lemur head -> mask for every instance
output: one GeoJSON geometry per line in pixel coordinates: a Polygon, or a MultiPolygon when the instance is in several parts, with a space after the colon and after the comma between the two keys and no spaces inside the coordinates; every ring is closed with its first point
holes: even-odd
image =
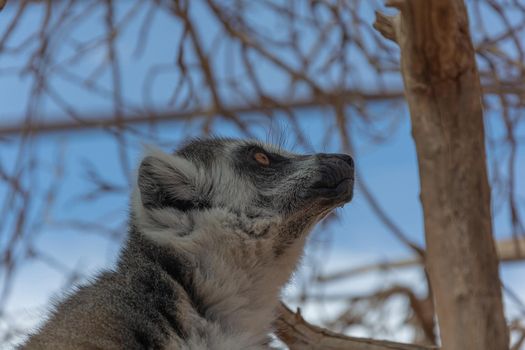
{"type": "Polygon", "coordinates": [[[273,146],[254,141],[215,138],[192,141],[173,154],[167,154],[160,151],[151,151],[142,161],[139,167],[133,214],[137,223],[145,234],[161,244],[184,246],[188,249],[198,249],[199,245],[206,249],[219,249],[226,243],[232,250],[242,245],[245,250],[251,244],[278,257],[297,242],[301,249],[307,232],[320,220],[335,208],[343,205],[352,199],[354,176],[354,165],[351,157],[343,154],[327,154],[297,155],[273,146]]]}

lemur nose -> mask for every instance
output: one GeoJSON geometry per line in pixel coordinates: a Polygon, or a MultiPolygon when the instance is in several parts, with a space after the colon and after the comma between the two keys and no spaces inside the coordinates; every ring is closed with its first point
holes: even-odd
{"type": "Polygon", "coordinates": [[[352,169],[354,168],[354,163],[353,159],[350,155],[346,154],[332,154],[320,153],[316,156],[321,159],[325,158],[337,158],[342,160],[349,164],[352,169]]]}

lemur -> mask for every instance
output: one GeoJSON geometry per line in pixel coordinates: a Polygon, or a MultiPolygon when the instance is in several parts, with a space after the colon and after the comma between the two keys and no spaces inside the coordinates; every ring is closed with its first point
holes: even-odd
{"type": "Polygon", "coordinates": [[[150,149],[138,167],[137,181],[132,196],[128,238],[113,270],[102,273],[86,284],[79,287],[55,307],[46,323],[22,345],[22,349],[192,349],[232,350],[237,349],[267,349],[281,289],[287,283],[302,255],[308,232],[333,209],[350,201],[353,195],[354,165],[352,158],[344,154],[323,154],[299,155],[256,141],[214,138],[193,140],[172,154],[150,149]]]}

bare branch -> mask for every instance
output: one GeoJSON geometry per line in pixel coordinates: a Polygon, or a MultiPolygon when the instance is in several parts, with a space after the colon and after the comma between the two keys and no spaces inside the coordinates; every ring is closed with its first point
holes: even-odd
{"type": "Polygon", "coordinates": [[[294,313],[282,303],[279,308],[279,317],[275,325],[277,334],[292,350],[324,349],[329,350],[427,350],[436,349],[436,347],[415,345],[353,337],[346,336],[332,332],[326,329],[309,324],[304,320],[299,311],[294,313]]]}
{"type": "MultiPolygon", "coordinates": [[[[354,277],[358,275],[379,270],[387,270],[419,266],[422,264],[421,259],[415,258],[409,258],[405,259],[388,262],[381,262],[360,266],[346,270],[336,272],[326,275],[321,275],[317,277],[318,282],[331,282],[346,278],[354,277]]],[[[500,262],[512,262],[525,260],[525,238],[522,237],[516,240],[514,239],[502,240],[496,241],[496,248],[498,256],[500,262]]]]}

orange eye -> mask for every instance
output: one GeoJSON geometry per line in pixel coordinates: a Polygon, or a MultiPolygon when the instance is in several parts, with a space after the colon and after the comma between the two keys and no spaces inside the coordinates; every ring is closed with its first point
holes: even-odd
{"type": "Polygon", "coordinates": [[[263,166],[269,166],[270,164],[270,160],[267,155],[261,152],[258,152],[254,154],[254,158],[257,163],[263,166]]]}

